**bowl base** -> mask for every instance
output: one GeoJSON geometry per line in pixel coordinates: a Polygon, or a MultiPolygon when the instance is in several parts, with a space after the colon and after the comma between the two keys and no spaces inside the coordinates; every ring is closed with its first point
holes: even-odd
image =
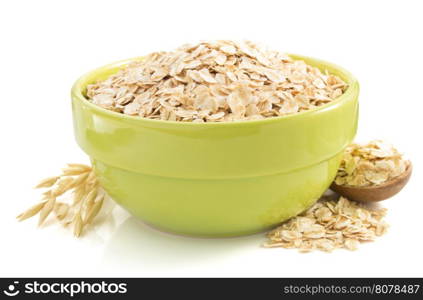
{"type": "Polygon", "coordinates": [[[148,175],[132,172],[111,166],[96,160],[92,160],[94,168],[101,184],[109,195],[120,205],[133,215],[156,228],[165,231],[183,235],[205,237],[230,237],[248,235],[265,231],[302,212],[317,201],[327,189],[335,176],[342,155],[341,153],[330,159],[312,166],[287,173],[277,174],[248,178],[209,180],[171,178],[148,175]]]}

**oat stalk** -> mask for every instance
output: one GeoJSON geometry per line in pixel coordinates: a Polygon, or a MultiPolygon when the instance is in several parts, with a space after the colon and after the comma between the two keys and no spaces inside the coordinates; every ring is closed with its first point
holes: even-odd
{"type": "Polygon", "coordinates": [[[62,171],[60,175],[47,178],[42,180],[35,188],[42,188],[47,190],[43,192],[43,196],[41,201],[17,216],[18,221],[22,221],[28,219],[39,214],[38,226],[43,225],[49,217],[54,216],[55,220],[59,222],[64,226],[72,225],[74,237],[80,237],[93,222],[100,212],[104,202],[108,198],[99,184],[92,167],[82,164],[68,164],[62,171]]]}

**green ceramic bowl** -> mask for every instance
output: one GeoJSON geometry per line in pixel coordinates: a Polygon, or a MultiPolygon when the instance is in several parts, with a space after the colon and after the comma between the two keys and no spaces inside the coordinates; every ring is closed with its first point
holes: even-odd
{"type": "Polygon", "coordinates": [[[90,157],[101,184],[113,199],[135,216],[160,229],[183,234],[205,236],[234,236],[254,233],[265,230],[299,213],[314,203],[331,184],[339,165],[342,151],[353,139],[357,130],[359,84],[350,73],[336,65],[312,58],[292,55],[293,59],[302,59],[309,64],[338,75],[350,85],[347,91],[338,99],[317,109],[286,116],[253,121],[214,123],[187,123],[146,119],[128,116],[103,109],[88,102],[84,96],[87,84],[107,77],[130,62],[141,58],[123,61],[99,68],[81,77],[72,88],[72,100],[75,136],[79,145],[90,157]]]}

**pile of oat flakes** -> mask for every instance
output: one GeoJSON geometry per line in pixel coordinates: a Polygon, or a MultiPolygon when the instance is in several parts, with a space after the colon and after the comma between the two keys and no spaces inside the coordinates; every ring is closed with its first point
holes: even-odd
{"type": "Polygon", "coordinates": [[[296,248],[303,252],[308,252],[314,250],[319,250],[330,252],[337,248],[345,248],[349,250],[356,250],[360,242],[371,241],[386,232],[388,225],[383,219],[386,213],[386,209],[370,209],[365,206],[341,197],[337,200],[327,197],[322,197],[319,201],[310,208],[301,214],[289,220],[267,234],[268,240],[263,247],[270,247],[296,248]]]}
{"type": "Polygon", "coordinates": [[[107,79],[88,86],[86,94],[90,102],[107,109],[129,115],[153,119],[192,122],[216,122],[259,119],[296,113],[316,107],[329,102],[343,94],[348,86],[339,77],[326,73],[301,61],[292,59],[286,55],[260,47],[252,42],[215,41],[201,43],[194,45],[185,45],[172,52],[158,52],[148,55],[141,61],[132,63],[107,79]]]}
{"type": "Polygon", "coordinates": [[[408,165],[408,161],[404,159],[400,152],[391,145],[380,140],[374,140],[366,144],[351,144],[346,149],[335,180],[336,185],[365,186],[381,184],[394,178],[404,173],[408,165]]]}
{"type": "MultiPolygon", "coordinates": [[[[296,248],[303,252],[314,250],[331,251],[338,248],[345,248],[351,250],[355,250],[361,242],[371,241],[386,232],[388,225],[383,219],[386,213],[386,209],[371,208],[363,204],[358,203],[341,196],[337,200],[330,197],[323,197],[305,212],[285,222],[279,227],[268,233],[268,240],[263,246],[268,247],[296,248]]],[[[409,162],[403,158],[402,154],[389,143],[379,140],[374,140],[364,144],[352,143],[346,149],[336,177],[334,182],[338,185],[361,186],[379,185],[403,174],[408,166],[409,162]]]]}

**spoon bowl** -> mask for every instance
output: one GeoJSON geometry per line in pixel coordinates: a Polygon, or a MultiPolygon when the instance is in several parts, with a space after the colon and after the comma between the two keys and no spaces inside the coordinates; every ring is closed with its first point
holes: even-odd
{"type": "Polygon", "coordinates": [[[343,196],[351,200],[362,202],[375,202],[385,200],[393,196],[402,190],[402,189],[408,182],[412,172],[412,165],[409,161],[406,170],[399,176],[379,185],[367,186],[359,186],[337,185],[334,181],[331,185],[330,188],[334,191],[343,196]]]}

